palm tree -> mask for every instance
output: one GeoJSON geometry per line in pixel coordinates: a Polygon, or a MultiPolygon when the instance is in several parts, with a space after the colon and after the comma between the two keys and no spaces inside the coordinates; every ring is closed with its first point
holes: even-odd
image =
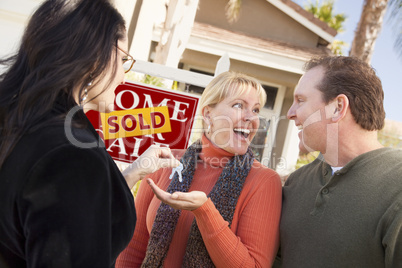
{"type": "Polygon", "coordinates": [[[391,22],[394,22],[397,35],[394,47],[402,59],[402,0],[365,0],[364,3],[361,16],[356,30],[355,35],[349,55],[358,57],[368,63],[370,63],[372,54],[373,54],[375,42],[382,27],[385,14],[387,9],[391,12],[390,17],[391,22]]]}
{"type": "Polygon", "coordinates": [[[334,28],[338,32],[342,32],[344,31],[343,24],[345,21],[347,17],[345,14],[341,13],[337,14],[333,14],[334,4],[334,0],[330,0],[322,1],[324,2],[320,5],[318,0],[314,3],[311,2],[307,5],[304,8],[322,21],[326,22],[330,27],[334,28]]]}
{"type": "Polygon", "coordinates": [[[390,17],[393,21],[395,25],[394,30],[395,28],[396,34],[396,40],[394,46],[395,49],[399,55],[402,60],[402,0],[390,0],[389,7],[388,7],[391,13],[390,17]]]}
{"type": "Polygon", "coordinates": [[[228,4],[226,6],[226,16],[229,23],[232,23],[238,20],[241,6],[242,0],[229,0],[228,4]]]}
{"type": "MultiPolygon", "coordinates": [[[[303,8],[308,11],[314,15],[314,16],[322,21],[327,23],[330,27],[334,28],[339,33],[345,31],[343,25],[347,17],[344,13],[335,14],[333,13],[334,5],[334,0],[329,0],[323,1],[321,5],[318,0],[315,3],[309,2],[310,3],[303,8]]],[[[339,40],[334,40],[331,46],[331,51],[336,55],[342,55],[343,46],[344,48],[347,44],[343,41],[339,40]]]]}
{"type": "Polygon", "coordinates": [[[363,6],[361,15],[355,34],[349,54],[351,56],[355,56],[368,63],[370,63],[371,59],[374,49],[375,42],[381,30],[383,23],[384,16],[387,8],[388,0],[365,0],[363,6]]]}

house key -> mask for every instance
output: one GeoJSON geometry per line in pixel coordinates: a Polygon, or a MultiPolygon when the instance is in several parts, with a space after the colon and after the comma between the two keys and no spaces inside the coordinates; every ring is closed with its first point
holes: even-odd
{"type": "Polygon", "coordinates": [[[180,162],[179,166],[176,167],[172,169],[172,172],[169,178],[170,179],[172,179],[176,171],[178,173],[179,177],[179,181],[182,182],[182,176],[183,164],[181,163],[180,162]]]}

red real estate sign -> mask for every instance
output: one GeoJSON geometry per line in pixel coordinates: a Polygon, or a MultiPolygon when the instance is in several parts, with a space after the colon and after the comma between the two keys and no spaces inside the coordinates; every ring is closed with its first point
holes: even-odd
{"type": "Polygon", "coordinates": [[[86,113],[89,120],[104,141],[107,150],[114,160],[131,163],[151,145],[155,144],[173,149],[186,149],[189,144],[192,132],[199,99],[199,97],[185,93],[132,83],[126,83],[117,87],[115,91],[114,111],[109,113],[104,113],[91,110],[86,113]]]}

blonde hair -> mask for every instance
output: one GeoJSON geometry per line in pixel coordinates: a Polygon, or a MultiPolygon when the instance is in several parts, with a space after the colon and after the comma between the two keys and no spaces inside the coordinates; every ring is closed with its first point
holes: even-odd
{"type": "Polygon", "coordinates": [[[265,90],[262,87],[258,80],[245,74],[236,72],[229,71],[220,74],[211,81],[206,87],[201,97],[199,105],[199,113],[202,113],[203,109],[207,106],[213,107],[229,96],[236,98],[237,97],[242,95],[247,94],[250,88],[254,88],[259,96],[259,100],[262,108],[265,105],[267,97],[265,90]]]}

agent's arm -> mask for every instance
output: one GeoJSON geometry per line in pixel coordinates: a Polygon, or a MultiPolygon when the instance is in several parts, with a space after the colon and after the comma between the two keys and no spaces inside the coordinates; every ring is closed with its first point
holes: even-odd
{"type": "Polygon", "coordinates": [[[170,149],[165,147],[160,147],[155,145],[151,145],[148,149],[127,168],[123,171],[123,175],[125,178],[130,189],[140,180],[144,178],[147,175],[153,173],[161,168],[165,168],[172,167],[172,168],[177,167],[180,163],[172,154],[170,149]]]}
{"type": "Polygon", "coordinates": [[[29,267],[112,267],[116,258],[125,245],[119,242],[120,238],[127,239],[126,235],[131,233],[135,224],[135,214],[133,198],[126,184],[117,167],[112,171],[107,153],[102,149],[80,149],[74,146],[66,146],[54,150],[36,164],[27,177],[26,184],[18,202],[21,216],[20,220],[26,242],[25,249],[26,260],[29,267]],[[120,223],[118,229],[114,224],[120,223]]]}

